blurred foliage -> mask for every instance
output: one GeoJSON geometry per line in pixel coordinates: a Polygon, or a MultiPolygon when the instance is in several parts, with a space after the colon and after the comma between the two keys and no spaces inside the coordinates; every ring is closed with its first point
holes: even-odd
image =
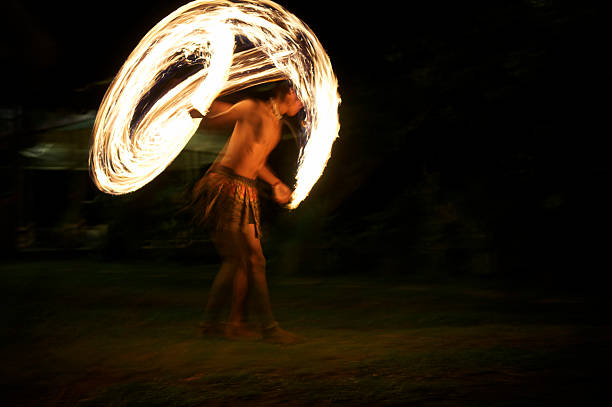
{"type": "MultiPolygon", "coordinates": [[[[325,273],[443,271],[454,273],[536,273],[544,275],[593,267],[605,260],[602,235],[611,227],[606,190],[610,177],[609,161],[600,136],[599,122],[605,115],[596,95],[604,80],[601,13],[589,2],[524,1],[473,3],[415,4],[405,14],[345,8],[338,26],[335,13],[313,16],[312,6],[289,5],[292,10],[307,21],[327,47],[339,79],[341,131],[326,170],[310,195],[297,210],[289,212],[263,200],[264,248],[272,265],[280,272],[325,273]],[[350,33],[367,19],[381,23],[367,35],[336,35],[339,30],[350,33]]],[[[189,241],[189,225],[175,214],[189,182],[167,172],[142,190],[121,198],[97,197],[108,222],[111,252],[124,256],[156,241],[177,243],[179,235],[189,241]]],[[[290,184],[295,167],[296,144],[288,137],[269,159],[281,178],[290,184]]],[[[190,231],[199,243],[176,251],[176,256],[195,255],[204,248],[206,237],[197,231],[190,231]]]]}

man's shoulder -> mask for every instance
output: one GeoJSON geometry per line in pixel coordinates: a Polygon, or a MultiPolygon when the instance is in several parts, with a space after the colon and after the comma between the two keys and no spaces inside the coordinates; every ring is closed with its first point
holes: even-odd
{"type": "Polygon", "coordinates": [[[236,109],[240,112],[240,115],[243,119],[250,120],[250,121],[259,119],[261,115],[261,103],[256,100],[250,99],[244,99],[235,105],[236,109]]]}
{"type": "Polygon", "coordinates": [[[239,102],[235,105],[237,109],[240,109],[241,111],[248,112],[252,112],[257,111],[258,108],[259,110],[259,104],[256,100],[250,99],[244,99],[239,102]]]}

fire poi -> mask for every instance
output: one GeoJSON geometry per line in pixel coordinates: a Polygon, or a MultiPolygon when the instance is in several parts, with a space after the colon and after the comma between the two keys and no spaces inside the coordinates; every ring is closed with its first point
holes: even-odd
{"type": "Polygon", "coordinates": [[[328,56],[315,34],[298,18],[274,2],[266,0],[201,0],[191,2],[173,12],[150,30],[131,53],[109,87],[99,108],[93,130],[89,161],[92,178],[100,190],[110,194],[125,194],[139,189],[160,174],[181,152],[199,126],[201,118],[192,118],[188,112],[192,107],[205,114],[216,97],[252,86],[284,78],[291,82],[305,108],[304,131],[305,142],[300,150],[293,194],[288,207],[294,209],[304,200],[323,172],[339,130],[337,81],[328,56]],[[195,61],[199,69],[169,89],[142,114],[137,114],[138,106],[170,68],[195,61]],[[249,46],[237,47],[238,42],[249,46]]]}

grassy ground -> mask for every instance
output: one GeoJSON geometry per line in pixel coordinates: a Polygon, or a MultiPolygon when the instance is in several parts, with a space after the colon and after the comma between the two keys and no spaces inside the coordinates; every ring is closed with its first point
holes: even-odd
{"type": "Polygon", "coordinates": [[[604,394],[612,334],[610,319],[602,316],[608,301],[576,291],[537,288],[491,280],[467,280],[377,277],[303,277],[269,274],[274,308],[281,325],[305,337],[305,343],[286,347],[257,342],[236,342],[199,338],[197,326],[217,265],[181,265],[170,263],[110,263],[84,259],[19,262],[0,266],[1,295],[4,300],[1,375],[4,395],[15,406],[190,406],[423,405],[432,406],[589,405],[594,396],[604,394]]]}

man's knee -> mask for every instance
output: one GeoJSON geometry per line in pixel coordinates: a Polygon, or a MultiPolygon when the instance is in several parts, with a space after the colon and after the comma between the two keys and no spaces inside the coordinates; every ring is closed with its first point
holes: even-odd
{"type": "Polygon", "coordinates": [[[226,256],[222,256],[222,261],[230,265],[237,270],[244,269],[246,268],[248,261],[244,256],[236,255],[230,255],[226,256]]]}
{"type": "Polygon", "coordinates": [[[253,253],[249,255],[248,259],[248,263],[251,269],[255,271],[265,271],[266,264],[266,260],[262,253],[253,253]]]}

